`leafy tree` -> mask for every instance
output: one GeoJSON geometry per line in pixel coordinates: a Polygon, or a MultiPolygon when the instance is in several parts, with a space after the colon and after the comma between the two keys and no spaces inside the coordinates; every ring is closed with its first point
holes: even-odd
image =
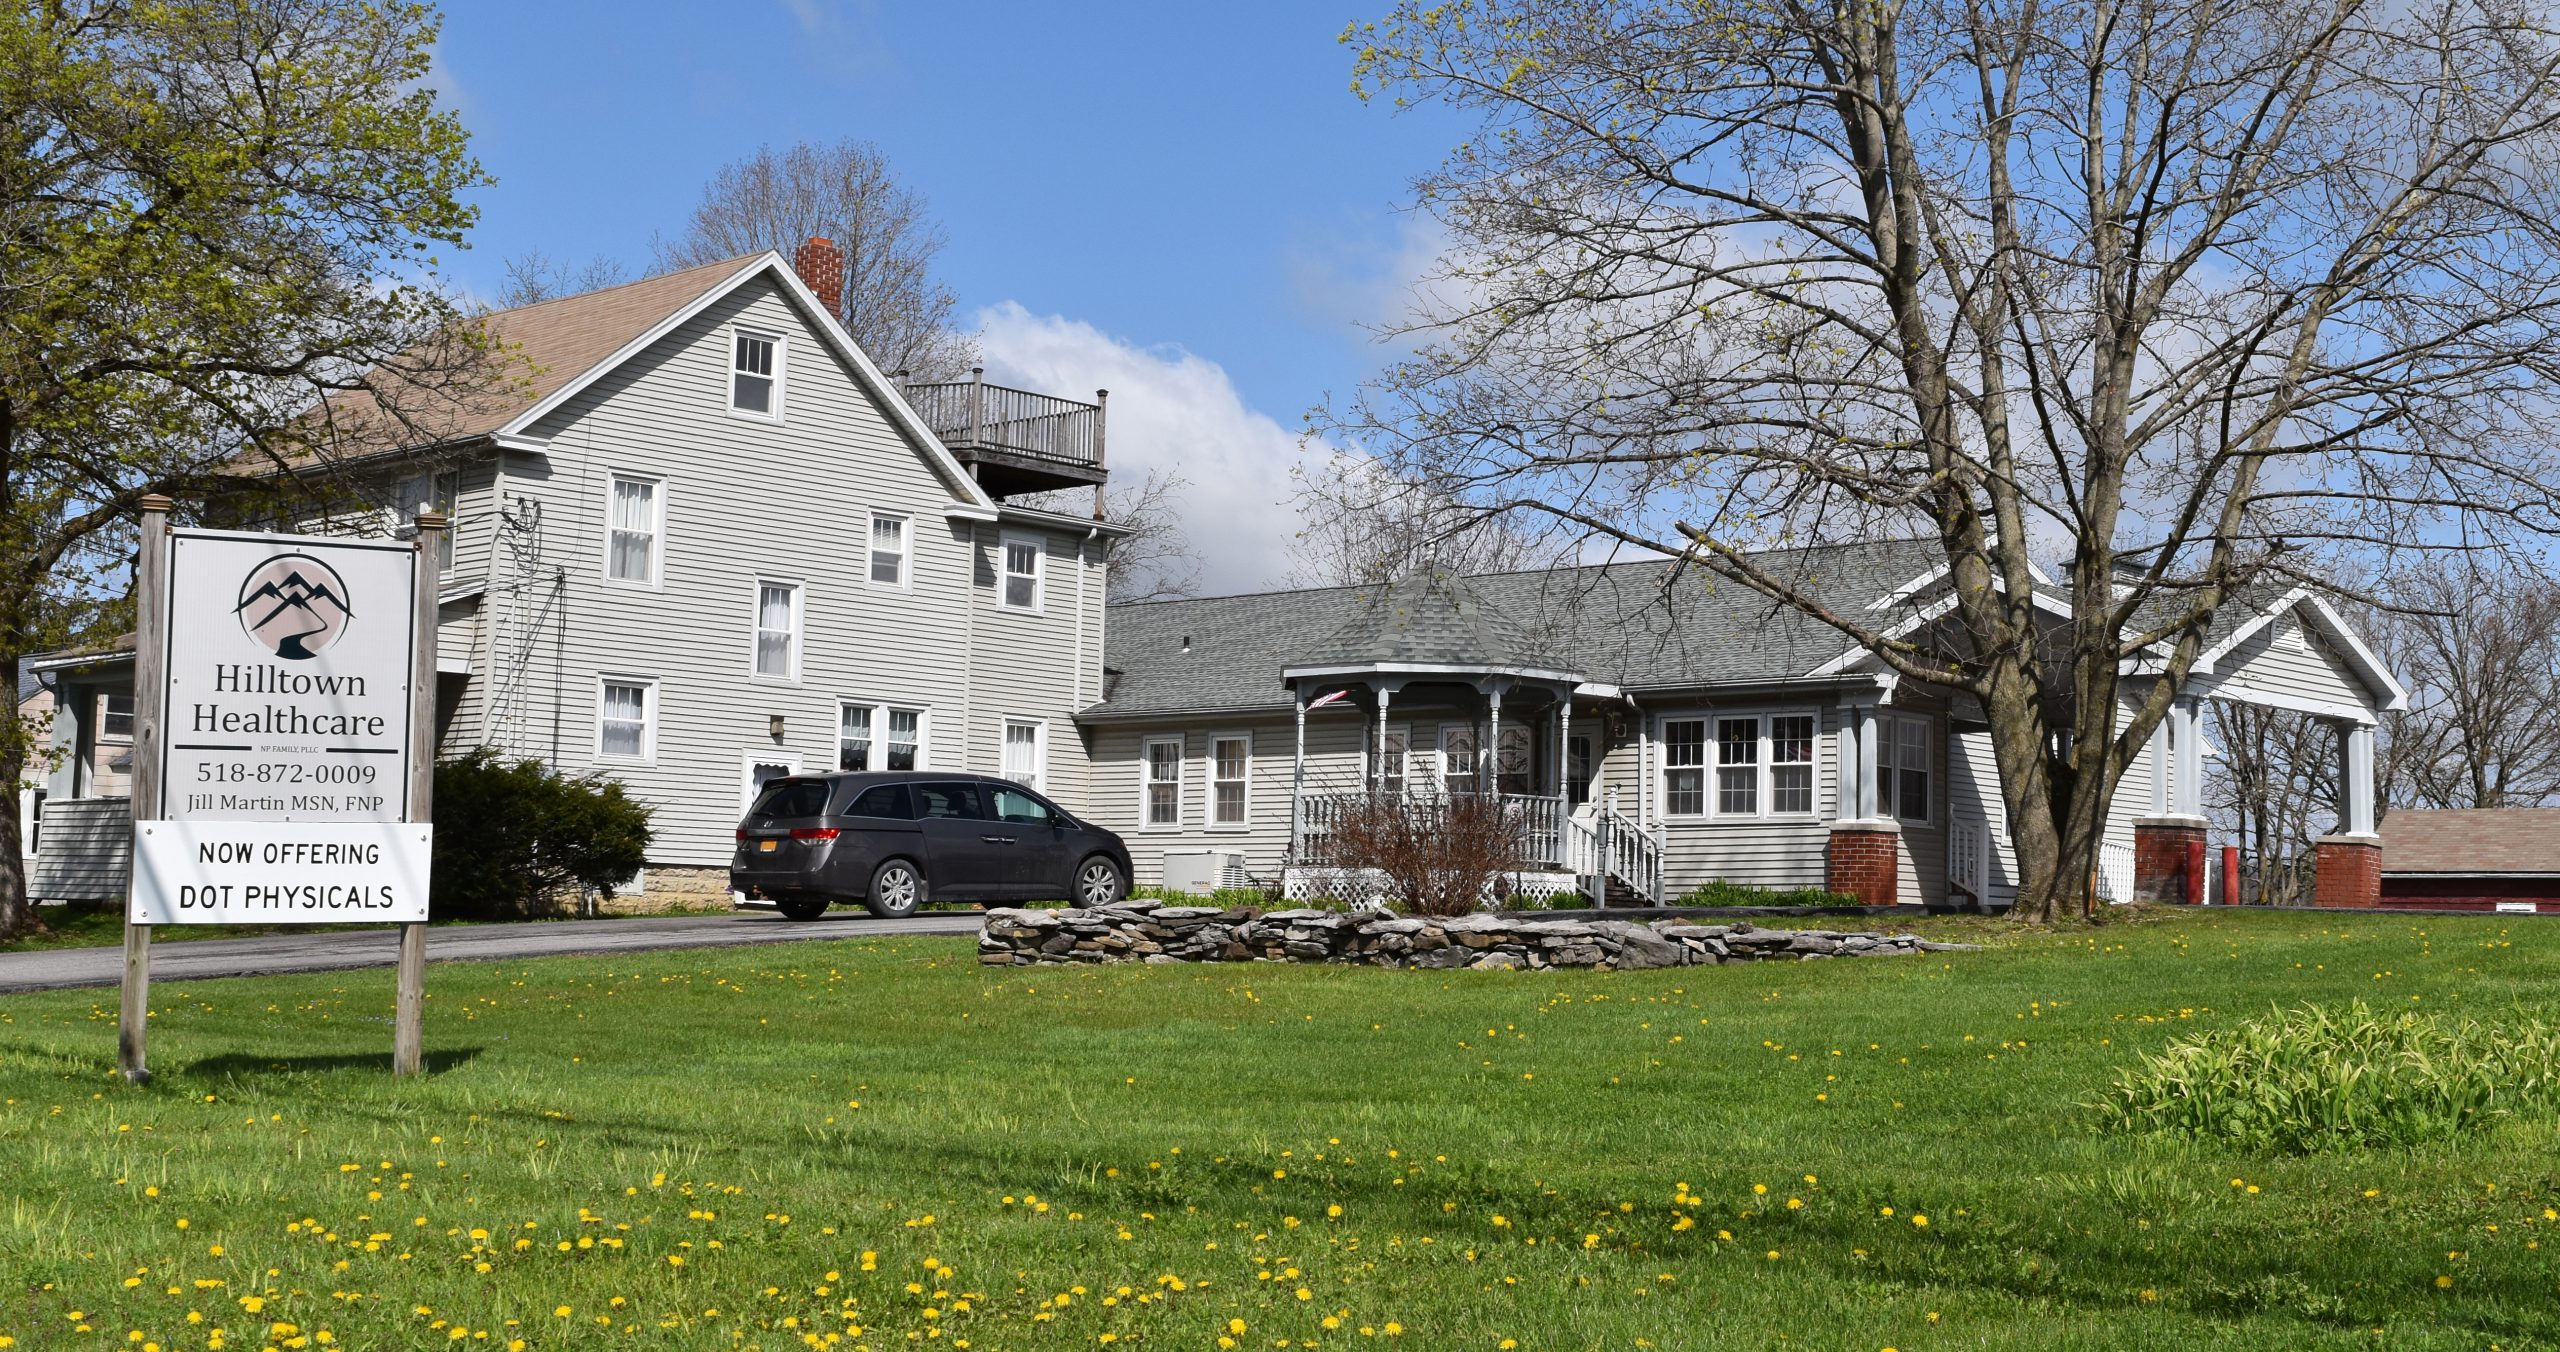
{"type": "Polygon", "coordinates": [[[557,912],[582,890],[603,891],[627,881],[642,867],[651,838],[650,809],[630,798],[619,783],[600,775],[567,776],[534,759],[507,760],[486,746],[438,764],[432,895],[437,918],[516,918],[557,912]]]}
{"type": "Polygon", "coordinates": [[[2455,550],[2560,529],[2552,391],[2560,355],[2560,39],[2543,10],[2502,0],[2168,0],[1893,0],[1768,4],[1737,0],[1412,0],[1345,34],[1363,95],[1437,100],[1475,128],[1417,192],[1454,241],[1408,332],[1418,350],[1317,426],[1454,499],[1693,560],[1835,627],[1895,674],[1977,700],[1988,721],[2021,870],[2017,915],[2048,919],[2091,875],[2114,788],[2186,680],[2225,604],[2317,576],[2316,551],[2455,550]],[[1885,536],[1932,540],[1948,565],[1944,621],[1915,633],[1825,607],[1816,587],[1753,562],[1754,547],[1885,536]],[[2058,554],[2058,587],[2040,587],[2031,559],[2058,554]]]}
{"type": "Polygon", "coordinates": [[[811,236],[826,236],[843,252],[845,272],[840,319],[857,344],[886,372],[906,371],[917,382],[965,380],[975,359],[975,343],[951,327],[955,298],[932,274],[933,263],[945,240],[922,199],[897,181],[884,154],[872,145],[847,139],[828,145],[798,144],[778,153],[768,147],[717,172],[680,238],[659,245],[660,263],[674,269],[771,249],[789,257],[811,236]]]}
{"type": "MultiPolygon", "coordinates": [[[[436,248],[459,245],[474,216],[461,194],[484,179],[458,123],[423,85],[438,20],[427,6],[395,0],[41,0],[0,9],[0,670],[101,626],[105,598],[123,592],[137,500],[157,492],[188,502],[249,489],[319,495],[343,481],[341,462],[408,439],[448,401],[483,394],[505,375],[438,285],[436,248]]],[[[0,813],[0,937],[25,923],[22,845],[15,813],[0,813]]],[[[30,752],[24,728],[0,719],[0,784],[16,784],[30,752]]]]}

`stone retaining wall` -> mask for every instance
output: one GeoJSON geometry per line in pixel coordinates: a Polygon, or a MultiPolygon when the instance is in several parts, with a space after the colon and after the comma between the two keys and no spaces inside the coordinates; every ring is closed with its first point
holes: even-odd
{"type": "Polygon", "coordinates": [[[1530,915],[1479,914],[1450,918],[1401,917],[1382,912],[1354,914],[1313,909],[1279,910],[1170,905],[1134,900],[1099,909],[1035,910],[1001,908],[988,910],[979,943],[980,963],[990,966],[1109,962],[1256,961],[1339,962],[1422,968],[1588,968],[1635,969],[1736,962],[1897,955],[1972,947],[1924,941],[1915,935],[1756,928],[1749,923],[1703,924],[1669,918],[1645,924],[1609,919],[1540,919],[1530,915]]]}

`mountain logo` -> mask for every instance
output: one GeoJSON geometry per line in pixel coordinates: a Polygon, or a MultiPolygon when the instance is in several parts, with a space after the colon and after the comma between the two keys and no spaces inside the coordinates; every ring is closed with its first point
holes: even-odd
{"type": "Polygon", "coordinates": [[[344,580],[327,564],[307,554],[287,553],[270,557],[247,573],[235,611],[245,635],[280,659],[309,660],[333,645],[341,638],[353,616],[344,580]]]}

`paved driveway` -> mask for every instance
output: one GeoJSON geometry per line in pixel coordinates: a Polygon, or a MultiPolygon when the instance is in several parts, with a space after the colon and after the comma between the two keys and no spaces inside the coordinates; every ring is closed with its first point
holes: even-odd
{"type": "MultiPolygon", "coordinates": [[[[793,922],[767,912],[440,927],[428,933],[430,961],[499,960],[578,954],[605,954],[890,935],[975,935],[982,917],[972,912],[925,912],[904,920],[882,920],[842,910],[816,922],[793,922]]],[[[151,972],[155,983],[223,977],[392,966],[396,960],[396,930],[294,933],[154,944],[151,972]]],[[[121,946],[0,954],[0,993],[116,985],[123,974],[121,946]]]]}

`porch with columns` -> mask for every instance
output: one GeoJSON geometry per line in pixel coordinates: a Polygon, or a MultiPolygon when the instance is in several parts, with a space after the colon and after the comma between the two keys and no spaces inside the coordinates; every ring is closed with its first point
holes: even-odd
{"type": "Polygon", "coordinates": [[[1621,700],[1615,687],[1588,684],[1573,672],[1375,670],[1284,673],[1296,706],[1288,863],[1294,867],[1330,867],[1323,841],[1340,815],[1389,798],[1419,812],[1458,796],[1488,795],[1497,799],[1517,823],[1524,874],[1552,875],[1560,881],[1533,884],[1603,899],[1614,882],[1620,894],[1657,901],[1661,887],[1659,831],[1644,830],[1603,801],[1597,786],[1606,747],[1606,707],[1621,700]],[[1307,728],[1310,715],[1339,703],[1358,709],[1364,726],[1357,783],[1335,774],[1326,782],[1310,782],[1307,728]],[[1419,747],[1395,740],[1400,718],[1435,718],[1445,730],[1453,707],[1464,714],[1470,733],[1458,747],[1419,747]],[[1572,750],[1578,723],[1591,740],[1592,752],[1579,766],[1572,750]],[[1449,760],[1459,753],[1468,757],[1462,769],[1449,760]]]}
{"type": "MultiPolygon", "coordinates": [[[[2210,698],[2235,698],[2228,693],[2218,696],[2182,695],[2176,699],[2151,740],[2154,771],[2150,811],[2135,823],[2135,893],[2138,900],[2198,905],[2205,900],[2209,829],[2203,794],[2204,706],[2210,698]]],[[[2376,829],[2375,715],[2359,712],[2316,715],[2337,737],[2334,765],[2339,811],[2335,828],[2314,841],[2314,905],[2369,908],[2379,903],[2381,841],[2376,829]]],[[[2268,703],[2241,697],[2235,702],[2268,703]]]]}

